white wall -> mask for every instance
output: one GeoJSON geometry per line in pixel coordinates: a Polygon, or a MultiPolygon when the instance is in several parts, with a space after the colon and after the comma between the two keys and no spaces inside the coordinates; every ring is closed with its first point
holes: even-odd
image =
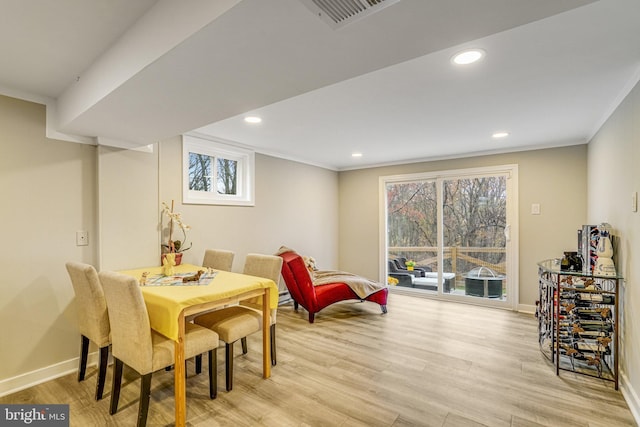
{"type": "Polygon", "coordinates": [[[622,293],[621,306],[622,317],[620,326],[621,340],[621,355],[622,389],[636,419],[640,421],[640,326],[638,322],[638,313],[640,313],[640,290],[637,286],[640,282],[640,212],[631,210],[631,194],[640,191],[640,84],[636,86],[630,93],[589,144],[588,153],[588,222],[595,224],[608,221],[613,227],[613,234],[618,237],[617,253],[615,255],[617,272],[625,277],[622,293]]]}
{"type": "Polygon", "coordinates": [[[549,258],[561,257],[564,251],[577,249],[577,230],[586,221],[586,145],[568,147],[420,163],[350,171],[340,173],[340,268],[374,278],[378,278],[379,258],[379,177],[422,172],[460,169],[511,164],[518,164],[519,178],[519,259],[520,263],[519,286],[519,304],[522,309],[532,311],[538,295],[537,261],[549,258]],[[540,203],[541,215],[531,215],[531,203],[540,203]]]}

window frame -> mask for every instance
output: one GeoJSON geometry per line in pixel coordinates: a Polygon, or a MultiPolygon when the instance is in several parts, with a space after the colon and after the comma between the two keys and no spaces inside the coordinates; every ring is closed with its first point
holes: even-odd
{"type": "MultiPolygon", "coordinates": [[[[505,231],[508,235],[506,244],[507,256],[506,266],[508,281],[508,288],[506,300],[479,299],[471,302],[465,297],[461,298],[457,296],[442,293],[440,289],[434,294],[425,295],[426,297],[453,301],[464,302],[488,306],[518,310],[519,304],[519,261],[518,188],[518,164],[507,164],[492,166],[463,169],[412,173],[379,177],[379,279],[383,284],[387,277],[388,239],[387,184],[425,180],[428,181],[432,180],[436,183],[438,195],[438,246],[439,256],[438,266],[443,265],[442,254],[443,243],[442,226],[442,182],[446,180],[472,178],[483,176],[500,175],[506,176],[506,182],[508,198],[506,209],[507,221],[505,231]]],[[[393,291],[402,293],[403,289],[393,288],[393,291]]]]}
{"type": "Polygon", "coordinates": [[[183,174],[182,178],[183,190],[183,204],[235,205],[240,206],[255,206],[255,155],[254,151],[232,145],[213,139],[187,135],[183,135],[182,142],[183,174]],[[189,185],[189,161],[190,153],[200,154],[212,157],[213,178],[212,183],[212,191],[190,190],[189,185]],[[237,161],[237,194],[233,195],[217,193],[217,162],[219,158],[237,161]]]}

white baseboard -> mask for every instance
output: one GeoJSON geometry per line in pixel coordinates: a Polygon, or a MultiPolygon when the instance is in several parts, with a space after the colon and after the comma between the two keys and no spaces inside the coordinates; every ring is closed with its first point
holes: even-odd
{"type": "Polygon", "coordinates": [[[620,390],[627,403],[632,414],[637,424],[640,425],[640,399],[637,392],[633,388],[624,372],[620,372],[619,375],[620,385],[619,383],[620,390]]]}
{"type": "MultiPolygon", "coordinates": [[[[0,381],[0,397],[8,395],[36,385],[40,384],[71,373],[78,372],[79,356],[72,359],[19,375],[11,378],[5,379],[0,381]]],[[[95,352],[88,355],[87,366],[96,366],[99,358],[99,352],[95,352]]]]}
{"type": "Polygon", "coordinates": [[[278,304],[279,306],[287,303],[293,300],[289,292],[287,291],[282,291],[280,292],[279,293],[279,300],[278,304]]]}
{"type": "Polygon", "coordinates": [[[531,314],[535,314],[536,312],[536,306],[534,305],[518,304],[517,310],[519,312],[531,314]]]}

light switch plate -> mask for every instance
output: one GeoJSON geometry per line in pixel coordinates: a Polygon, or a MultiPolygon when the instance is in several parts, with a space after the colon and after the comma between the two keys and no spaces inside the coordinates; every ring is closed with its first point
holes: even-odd
{"type": "Polygon", "coordinates": [[[536,215],[540,215],[540,204],[538,203],[533,203],[531,206],[531,214],[536,215]]]}
{"type": "Polygon", "coordinates": [[[632,212],[637,212],[638,193],[636,192],[632,192],[632,205],[631,203],[632,212]]]}

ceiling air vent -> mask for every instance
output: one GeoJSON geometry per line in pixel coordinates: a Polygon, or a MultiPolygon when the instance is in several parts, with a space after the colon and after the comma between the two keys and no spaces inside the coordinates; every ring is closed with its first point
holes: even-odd
{"type": "Polygon", "coordinates": [[[311,11],[317,15],[334,28],[340,28],[361,18],[384,9],[386,7],[398,2],[399,0],[301,0],[311,11]]]}

